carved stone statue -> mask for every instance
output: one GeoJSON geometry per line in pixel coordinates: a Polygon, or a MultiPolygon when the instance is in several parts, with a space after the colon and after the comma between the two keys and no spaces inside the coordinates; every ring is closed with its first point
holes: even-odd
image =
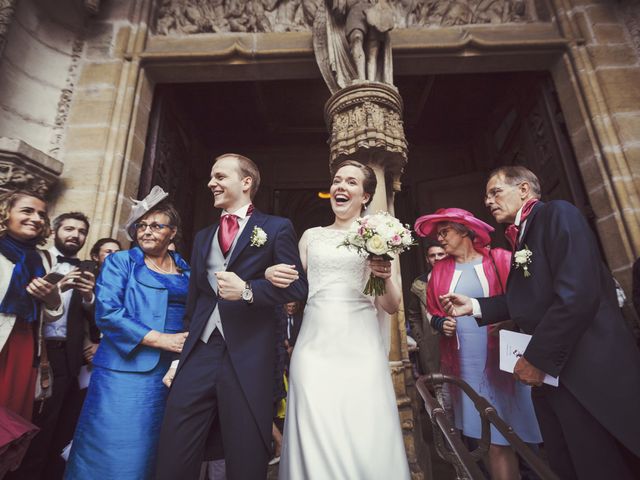
{"type": "Polygon", "coordinates": [[[386,0],[324,0],[324,7],[317,12],[314,27],[314,49],[317,61],[324,79],[333,94],[339,89],[360,81],[376,81],[393,85],[393,75],[389,31],[394,27],[394,13],[386,0]]]}

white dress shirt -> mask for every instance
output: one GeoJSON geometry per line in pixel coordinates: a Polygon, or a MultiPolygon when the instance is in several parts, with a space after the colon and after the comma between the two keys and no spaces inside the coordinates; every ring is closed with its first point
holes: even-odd
{"type": "Polygon", "coordinates": [[[294,319],[292,315],[287,315],[287,339],[290,340],[291,338],[291,334],[294,324],[294,319]]]}
{"type": "MultiPolygon", "coordinates": [[[[514,225],[520,227],[518,234],[518,242],[521,241],[524,233],[526,224],[526,220],[520,225],[522,213],[524,207],[524,203],[523,206],[519,209],[517,213],[514,221],[514,225]]],[[[479,302],[475,298],[471,298],[472,308],[473,308],[472,315],[475,318],[482,318],[482,314],[479,302]]]]}

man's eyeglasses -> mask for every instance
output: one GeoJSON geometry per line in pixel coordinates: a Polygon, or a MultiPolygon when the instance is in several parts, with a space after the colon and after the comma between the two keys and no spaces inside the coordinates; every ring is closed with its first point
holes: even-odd
{"type": "MultiPolygon", "coordinates": [[[[504,188],[502,187],[495,187],[487,191],[485,197],[484,195],[484,200],[487,201],[495,199],[498,196],[503,192],[504,192],[504,188]]],[[[521,182],[511,185],[506,185],[509,187],[516,188],[526,182],[521,182]]]]}
{"type": "Polygon", "coordinates": [[[490,190],[489,190],[484,197],[484,201],[492,200],[494,199],[503,192],[503,188],[494,188],[490,190]]]}
{"type": "Polygon", "coordinates": [[[173,228],[173,226],[169,224],[163,224],[154,222],[150,224],[143,222],[134,224],[136,231],[140,232],[144,232],[148,228],[150,228],[152,232],[158,232],[166,228],[173,228]]]}

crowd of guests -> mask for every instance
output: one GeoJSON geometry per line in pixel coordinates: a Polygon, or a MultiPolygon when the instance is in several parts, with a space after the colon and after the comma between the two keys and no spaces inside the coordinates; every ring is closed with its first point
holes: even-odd
{"type": "MultiPolygon", "coordinates": [[[[169,390],[179,366],[178,357],[189,340],[189,324],[197,313],[187,300],[197,278],[175,247],[181,228],[180,216],[161,188],[155,186],[148,197],[135,205],[124,228],[134,245],[124,252],[118,239],[102,238],[91,247],[88,260],[79,259],[90,229],[90,220],[80,212],[61,213],[50,223],[46,199],[28,191],[13,191],[0,196],[0,440],[15,439],[0,456],[0,478],[17,479],[154,478],[169,390]],[[51,236],[54,246],[42,249],[51,236]]],[[[506,224],[511,251],[490,246],[493,228],[464,209],[444,208],[417,219],[415,232],[424,238],[426,273],[413,280],[406,308],[409,330],[416,343],[418,369],[423,373],[441,372],[460,377],[491,402],[499,414],[526,443],[543,446],[551,467],[562,478],[602,478],[603,472],[615,474],[615,478],[634,478],[640,439],[636,402],[640,396],[638,351],[617,310],[612,278],[600,263],[593,236],[575,208],[564,202],[542,204],[538,178],[523,167],[507,167],[491,174],[484,201],[498,222],[506,224]],[[519,330],[534,336],[512,375],[499,370],[499,330],[519,330]],[[559,388],[541,384],[545,373],[561,378],[559,388]],[[604,360],[617,361],[615,370],[603,368],[604,360]],[[517,258],[528,251],[524,263],[517,258]]],[[[278,463],[282,447],[290,362],[303,320],[304,302],[293,301],[275,306],[277,325],[273,372],[271,465],[278,463]]],[[[472,401],[456,389],[445,389],[444,402],[461,434],[472,442],[481,438],[481,421],[472,401]]],[[[493,426],[486,468],[493,479],[518,479],[522,468],[508,441],[493,426]]],[[[209,479],[225,479],[224,449],[220,443],[183,448],[203,456],[209,479]]],[[[199,340],[206,345],[224,345],[225,335],[216,306],[199,340]]],[[[202,369],[192,365],[194,389],[207,375],[210,362],[229,362],[227,352],[221,358],[202,357],[202,369]]],[[[286,288],[299,277],[295,268],[280,278],[267,278],[276,288],[286,288]]],[[[640,260],[634,265],[633,301],[640,314],[640,260]]],[[[218,273],[208,281],[224,295],[234,279],[218,273]]],[[[218,259],[214,251],[206,262],[212,271],[219,261],[227,265],[222,239],[218,259]]],[[[178,410],[205,408],[187,401],[178,410]]],[[[219,417],[211,428],[222,428],[219,417]]]]}
{"type": "Polygon", "coordinates": [[[187,336],[183,320],[190,268],[175,250],[175,240],[180,228],[180,218],[174,207],[163,198],[127,224],[127,231],[136,245],[123,253],[119,240],[101,237],[89,250],[90,260],[81,260],[77,253],[84,247],[90,227],[89,219],[80,212],[62,213],[50,223],[45,198],[28,191],[16,191],[0,195],[1,340],[0,349],[0,428],[3,443],[0,476],[8,479],[73,478],[148,478],[152,475],[160,426],[167,394],[162,378],[181,349],[187,336]],[[47,250],[39,249],[51,236],[54,245],[47,250]],[[85,388],[90,375],[91,389],[85,388]],[[66,446],[68,455],[61,455],[66,446]]]}
{"type": "Polygon", "coordinates": [[[4,421],[1,425],[12,425],[11,434],[18,438],[3,458],[0,474],[21,464],[19,469],[8,474],[7,478],[37,479],[45,475],[61,479],[66,464],[59,454],[72,439],[85,392],[79,388],[78,378],[82,365],[91,365],[101,337],[94,320],[95,297],[94,292],[95,278],[106,256],[122,248],[117,240],[109,238],[99,239],[90,250],[91,261],[81,262],[77,253],[84,247],[90,226],[88,218],[80,212],[63,213],[50,222],[45,199],[31,192],[14,191],[0,195],[0,295],[2,302],[0,308],[1,338],[0,349],[0,415],[4,421]],[[32,424],[5,421],[14,413],[32,424]],[[40,249],[53,235],[53,246],[47,250],[40,249]],[[38,431],[31,442],[29,449],[25,451],[30,432],[38,431]]]}

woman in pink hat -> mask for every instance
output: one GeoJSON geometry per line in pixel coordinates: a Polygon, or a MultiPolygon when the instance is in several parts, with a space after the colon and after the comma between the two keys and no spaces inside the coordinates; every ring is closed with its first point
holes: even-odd
{"type": "MultiPolygon", "coordinates": [[[[499,350],[497,327],[480,327],[472,316],[453,318],[447,317],[438,300],[439,296],[451,292],[461,293],[474,297],[488,297],[504,293],[512,255],[504,249],[490,249],[490,234],[494,229],[465,210],[456,208],[438,209],[434,214],[420,217],[414,225],[418,235],[436,238],[449,256],[435,265],[427,289],[427,309],[432,316],[431,325],[442,334],[440,344],[442,372],[460,377],[496,407],[498,413],[526,443],[540,443],[542,439],[534,412],[529,387],[515,381],[511,375],[499,370],[499,350]]],[[[507,440],[492,426],[488,465],[492,479],[519,479],[518,461],[507,440]]],[[[465,436],[476,439],[481,438],[481,424],[479,415],[469,398],[453,388],[452,399],[455,425],[465,436]]]]}

